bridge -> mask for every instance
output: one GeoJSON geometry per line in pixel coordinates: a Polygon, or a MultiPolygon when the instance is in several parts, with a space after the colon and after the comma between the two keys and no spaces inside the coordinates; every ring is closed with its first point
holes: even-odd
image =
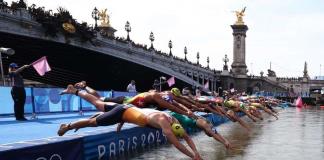
{"type": "Polygon", "coordinates": [[[29,7],[22,5],[14,8],[2,3],[0,9],[0,33],[1,37],[0,42],[1,46],[9,47],[15,49],[16,54],[7,58],[3,59],[4,69],[6,75],[7,67],[10,62],[17,62],[19,65],[28,64],[43,56],[47,56],[49,63],[53,69],[44,76],[38,76],[36,72],[32,69],[28,69],[28,72],[24,72],[23,76],[27,79],[56,86],[63,87],[70,83],[74,83],[85,79],[91,87],[102,90],[107,89],[124,90],[129,82],[133,79],[137,82],[137,87],[141,92],[152,88],[153,81],[163,76],[167,77],[176,76],[176,87],[193,86],[202,86],[209,81],[209,88],[206,90],[217,91],[221,88],[226,89],[234,88],[240,91],[248,91],[250,92],[262,90],[269,91],[286,91],[286,87],[265,77],[250,77],[246,75],[247,71],[245,63],[245,36],[247,29],[247,25],[232,25],[234,39],[234,58],[232,66],[232,70],[228,71],[227,68],[222,70],[217,70],[202,66],[197,63],[193,63],[169,54],[163,53],[154,48],[148,48],[147,46],[139,45],[129,39],[126,39],[113,36],[113,28],[101,28],[100,32],[90,27],[85,23],[80,24],[76,22],[71,18],[73,21],[68,23],[75,26],[76,33],[70,33],[62,28],[62,22],[59,26],[51,27],[53,18],[61,16],[67,12],[57,13],[52,13],[34,5],[29,7]]]}

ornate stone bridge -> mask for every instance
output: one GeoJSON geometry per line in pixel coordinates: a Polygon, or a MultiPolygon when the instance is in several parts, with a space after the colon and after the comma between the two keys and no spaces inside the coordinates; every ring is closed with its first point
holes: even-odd
{"type": "Polygon", "coordinates": [[[216,91],[221,87],[225,89],[235,88],[240,91],[255,91],[260,90],[275,91],[284,91],[287,89],[273,81],[270,80],[265,77],[250,77],[246,76],[245,53],[245,34],[247,27],[232,25],[234,40],[234,58],[232,66],[234,72],[212,70],[207,67],[203,67],[183,59],[160,52],[155,49],[139,46],[133,42],[111,36],[111,33],[107,34],[101,34],[97,31],[95,36],[88,41],[84,41],[74,34],[58,32],[55,36],[48,36],[44,27],[47,24],[42,24],[36,21],[36,18],[30,14],[30,9],[21,8],[13,9],[2,4],[0,11],[0,46],[10,47],[16,50],[15,55],[3,60],[6,74],[7,65],[14,60],[20,65],[30,63],[34,60],[46,55],[53,70],[43,77],[39,76],[31,69],[23,75],[25,78],[57,86],[62,86],[82,80],[87,80],[88,83],[98,89],[109,89],[124,90],[131,79],[135,80],[140,91],[146,90],[151,88],[154,79],[158,79],[162,76],[168,77],[173,76],[177,77],[176,84],[178,87],[189,86],[203,86],[208,80],[209,84],[209,90],[216,91]]]}
{"type": "MultiPolygon", "coordinates": [[[[174,76],[178,79],[186,83],[196,86],[201,85],[209,81],[211,90],[214,90],[216,84],[216,80],[219,75],[220,71],[211,70],[198,65],[196,65],[178,58],[164,54],[159,53],[154,49],[149,50],[139,47],[138,47],[129,41],[120,41],[113,38],[106,37],[99,34],[92,40],[95,44],[95,46],[89,42],[82,42],[76,38],[66,38],[63,34],[59,33],[57,37],[45,36],[44,29],[41,24],[37,23],[27,10],[23,9],[18,9],[17,11],[13,11],[8,8],[0,10],[0,33],[18,36],[25,39],[31,38],[34,39],[54,42],[63,45],[68,45],[84,49],[111,56],[116,58],[121,59],[156,70],[162,73],[161,76],[164,75],[174,76]]],[[[9,43],[4,39],[2,38],[1,46],[7,44],[6,47],[11,47],[15,49],[19,46],[23,45],[26,48],[30,47],[29,42],[19,43],[13,43],[14,40],[9,43]]],[[[68,56],[76,56],[74,55],[65,55],[68,56]]],[[[40,76],[38,80],[42,80],[40,76]]],[[[141,78],[145,79],[148,77],[143,77],[141,78]]],[[[37,46],[40,48],[43,46],[37,46]]],[[[51,65],[55,65],[53,62],[51,65]]]]}

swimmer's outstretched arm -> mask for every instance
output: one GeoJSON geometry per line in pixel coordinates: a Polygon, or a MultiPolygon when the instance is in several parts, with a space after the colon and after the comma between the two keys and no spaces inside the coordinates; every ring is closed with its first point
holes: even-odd
{"type": "Polygon", "coordinates": [[[263,110],[269,114],[273,116],[278,120],[279,119],[277,115],[272,112],[271,110],[265,107],[263,107],[263,110]]]}
{"type": "Polygon", "coordinates": [[[241,109],[239,110],[246,114],[249,118],[255,122],[257,122],[257,119],[251,114],[244,109],[239,108],[241,109]]]}
{"type": "Polygon", "coordinates": [[[191,138],[190,138],[186,132],[185,132],[183,137],[186,142],[192,150],[193,151],[195,155],[194,159],[202,159],[198,151],[197,150],[195,145],[191,138]]]}
{"type": "Polygon", "coordinates": [[[201,104],[202,107],[211,112],[218,115],[222,116],[222,113],[218,111],[218,110],[211,107],[207,104],[201,104]]]}
{"type": "Polygon", "coordinates": [[[197,103],[191,98],[187,96],[180,96],[180,97],[193,104],[197,103]]]}
{"type": "Polygon", "coordinates": [[[191,115],[188,117],[191,117],[195,119],[199,118],[195,115],[194,114],[192,111],[185,106],[180,103],[178,103],[178,102],[174,100],[172,104],[177,107],[187,112],[188,115],[191,115]]]}
{"type": "Polygon", "coordinates": [[[279,119],[277,115],[273,113],[270,109],[268,109],[265,105],[261,104],[260,108],[270,115],[274,116],[277,120],[279,119]]]}
{"type": "Polygon", "coordinates": [[[153,99],[160,107],[169,109],[170,110],[176,112],[180,114],[186,115],[193,118],[195,118],[191,116],[193,115],[189,115],[186,111],[179,108],[171,104],[163,99],[162,98],[160,95],[156,94],[154,94],[153,97],[153,99]]]}
{"type": "Polygon", "coordinates": [[[250,127],[239,117],[235,115],[234,118],[238,123],[242,126],[249,132],[251,131],[250,127]]]}
{"type": "Polygon", "coordinates": [[[230,144],[228,140],[227,140],[222,136],[218,133],[216,133],[218,132],[214,133],[213,137],[220,142],[228,149],[233,149],[232,145],[230,144]]]}
{"type": "Polygon", "coordinates": [[[170,123],[169,123],[165,121],[159,123],[163,133],[167,138],[170,143],[174,145],[177,149],[186,155],[192,158],[195,158],[195,154],[194,154],[190,151],[181,143],[179,141],[172,131],[171,128],[170,123]]]}
{"type": "Polygon", "coordinates": [[[221,105],[222,109],[223,107],[224,114],[228,119],[234,122],[235,122],[235,119],[232,119],[234,118],[230,116],[225,109],[226,108],[223,102],[221,105]]]}
{"type": "Polygon", "coordinates": [[[178,102],[179,103],[180,103],[188,108],[198,111],[202,111],[202,109],[196,106],[192,103],[188,101],[184,98],[182,96],[178,96],[177,98],[177,96],[173,96],[174,100],[178,102]]]}

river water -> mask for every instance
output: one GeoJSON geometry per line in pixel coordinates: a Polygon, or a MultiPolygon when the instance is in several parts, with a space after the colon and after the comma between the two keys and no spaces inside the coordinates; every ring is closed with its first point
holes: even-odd
{"type": "MultiPolygon", "coordinates": [[[[237,149],[228,151],[220,143],[205,135],[202,131],[191,136],[195,143],[203,159],[208,160],[291,160],[324,160],[324,109],[320,110],[319,108],[314,107],[309,109],[297,110],[294,108],[281,109],[279,115],[279,120],[264,114],[265,120],[255,123],[245,118],[244,119],[251,125],[252,131],[248,134],[242,127],[235,123],[227,123],[222,125],[217,128],[218,132],[228,139],[237,149]]],[[[147,151],[132,158],[134,160],[182,160],[190,159],[182,154],[174,147],[170,145],[167,145],[147,151]]]]}

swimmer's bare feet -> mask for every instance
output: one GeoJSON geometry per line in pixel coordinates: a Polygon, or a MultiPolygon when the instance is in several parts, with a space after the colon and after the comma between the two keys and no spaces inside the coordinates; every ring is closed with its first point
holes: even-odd
{"type": "Polygon", "coordinates": [[[66,89],[61,92],[60,95],[67,94],[76,94],[76,93],[78,90],[77,89],[72,86],[74,85],[69,84],[71,85],[68,85],[66,89]]]}
{"type": "Polygon", "coordinates": [[[61,124],[61,125],[57,133],[59,136],[63,136],[69,129],[70,131],[69,127],[70,129],[70,124],[61,124]]]}
{"type": "Polygon", "coordinates": [[[86,85],[86,81],[82,81],[77,83],[74,85],[75,88],[80,89],[86,89],[84,88],[88,85],[86,85]]]}

